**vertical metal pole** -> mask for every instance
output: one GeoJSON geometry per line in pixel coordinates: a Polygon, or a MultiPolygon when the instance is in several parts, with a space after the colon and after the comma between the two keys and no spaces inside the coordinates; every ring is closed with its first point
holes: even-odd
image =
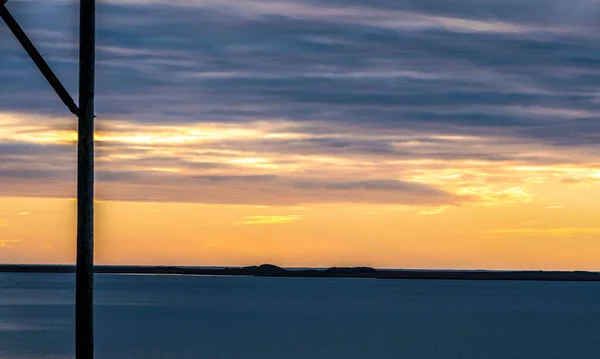
{"type": "Polygon", "coordinates": [[[80,114],[78,124],[78,155],[77,214],[77,252],[76,275],[76,359],[93,359],[94,351],[93,318],[93,262],[94,240],[94,99],[95,61],[95,0],[80,0],[80,51],[79,88],[79,104],[80,114]]]}

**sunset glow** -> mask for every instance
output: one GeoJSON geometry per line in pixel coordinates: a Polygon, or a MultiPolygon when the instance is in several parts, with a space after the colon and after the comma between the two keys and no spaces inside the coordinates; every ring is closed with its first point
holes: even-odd
{"type": "MultiPolygon", "coordinates": [[[[565,11],[557,1],[549,1],[547,12],[554,14],[552,22],[537,17],[538,9],[527,2],[496,14],[495,1],[481,2],[479,13],[460,8],[454,12],[421,4],[387,7],[356,0],[353,6],[335,7],[321,1],[127,1],[104,1],[99,8],[98,84],[96,257],[99,264],[244,265],[268,262],[286,266],[364,265],[399,268],[574,269],[600,270],[600,210],[600,182],[598,89],[588,80],[598,75],[596,23],[584,11],[591,1],[577,0],[579,10],[565,11]],[[160,40],[153,24],[160,23],[173,31],[160,40]]],[[[75,251],[75,204],[76,124],[28,62],[22,60],[19,45],[2,29],[0,87],[0,263],[73,263],[75,251]]],[[[74,89],[77,56],[66,45],[74,34],[68,15],[65,20],[51,17],[29,23],[34,38],[64,81],[74,89]]],[[[71,12],[69,3],[42,4],[54,12],[71,12]]],[[[13,13],[25,19],[33,10],[24,5],[13,13]]]]}

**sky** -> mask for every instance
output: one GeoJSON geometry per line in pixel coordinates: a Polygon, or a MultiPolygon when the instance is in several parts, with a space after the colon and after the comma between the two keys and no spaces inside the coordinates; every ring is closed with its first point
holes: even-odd
{"type": "MultiPolygon", "coordinates": [[[[287,266],[367,265],[390,268],[521,269],[600,270],[600,160],[600,92],[596,87],[600,79],[600,2],[596,0],[293,0],[104,0],[97,6],[96,171],[96,262],[103,264],[247,265],[267,262],[287,266]]],[[[76,121],[52,91],[4,24],[0,26],[0,263],[73,263],[75,259],[76,121]]],[[[13,0],[6,4],[70,92],[77,98],[78,14],[77,1],[13,0]]]]}

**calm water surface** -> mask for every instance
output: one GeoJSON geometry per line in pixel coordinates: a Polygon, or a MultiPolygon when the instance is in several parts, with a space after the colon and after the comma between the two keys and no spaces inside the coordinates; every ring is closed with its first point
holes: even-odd
{"type": "MultiPolygon", "coordinates": [[[[215,358],[332,359],[374,358],[441,359],[523,358],[528,359],[583,359],[600,358],[600,283],[451,281],[221,277],[97,275],[96,310],[96,331],[97,358],[116,359],[148,358],[153,359],[215,358]]],[[[74,358],[74,276],[67,274],[0,274],[0,359],[45,358],[74,358]]]]}

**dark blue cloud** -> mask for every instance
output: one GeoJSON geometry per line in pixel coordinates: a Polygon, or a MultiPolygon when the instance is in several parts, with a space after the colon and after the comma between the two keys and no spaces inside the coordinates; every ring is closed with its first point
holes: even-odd
{"type": "MultiPolygon", "coordinates": [[[[215,6],[191,7],[160,5],[119,5],[109,3],[99,6],[98,57],[99,110],[106,116],[127,116],[143,121],[151,120],[199,121],[206,118],[230,120],[243,118],[244,112],[234,111],[239,105],[260,103],[268,114],[296,117],[297,113],[268,109],[277,104],[308,106],[331,105],[342,109],[351,104],[382,106],[418,102],[434,105],[440,103],[459,105],[502,102],[546,105],[558,102],[565,106],[571,105],[570,96],[586,102],[592,84],[596,66],[598,41],[584,33],[575,35],[551,34],[544,35],[484,32],[457,32],[439,28],[404,31],[377,24],[377,16],[366,13],[363,18],[357,9],[351,20],[337,21],[335,17],[304,16],[294,17],[293,10],[269,14],[267,5],[260,16],[244,14],[244,10],[226,12],[215,6]],[[409,79],[385,74],[391,71],[414,71],[434,78],[409,79]],[[578,68],[580,75],[558,78],[560,69],[578,68]],[[206,114],[202,110],[204,104],[222,105],[206,114]],[[221,73],[220,77],[194,77],[195,75],[221,73]],[[364,76],[352,79],[347,74],[362,72],[364,76]],[[225,108],[233,108],[229,117],[225,108]]],[[[458,19],[482,21],[513,21],[524,27],[545,24],[556,26],[574,24],[569,11],[558,21],[545,21],[539,10],[540,2],[463,1],[451,4],[440,2],[380,2],[352,1],[353,6],[371,11],[386,9],[409,12],[422,16],[452,16],[458,19]]],[[[14,6],[16,14],[33,33],[33,38],[53,61],[54,67],[71,89],[76,88],[76,49],[58,46],[76,38],[76,23],[70,15],[74,10],[65,3],[42,6],[54,16],[41,18],[34,1],[14,6]]],[[[16,60],[19,50],[14,43],[2,58],[3,65],[19,69],[19,77],[11,76],[11,92],[34,94],[41,97],[48,92],[35,77],[32,66],[16,60]]],[[[43,101],[35,100],[40,111],[57,111],[50,95],[43,101]]],[[[3,106],[29,110],[31,103],[22,97],[3,106]]],[[[544,2],[545,9],[562,8],[557,2],[544,2]]],[[[313,4],[332,8],[333,4],[320,1],[313,4]]]]}
{"type": "Polygon", "coordinates": [[[207,175],[205,176],[194,176],[193,178],[200,181],[213,182],[218,182],[216,183],[225,182],[236,182],[240,183],[259,182],[271,182],[277,180],[279,176],[271,175],[207,175]]]}
{"type": "Polygon", "coordinates": [[[40,156],[47,155],[51,156],[64,155],[70,153],[74,149],[73,146],[67,145],[58,145],[52,144],[44,145],[14,142],[12,143],[0,143],[0,158],[17,155],[24,156],[40,156]]]}
{"type": "Polygon", "coordinates": [[[295,186],[300,189],[320,189],[337,191],[335,190],[354,190],[406,192],[415,194],[426,195],[443,196],[448,195],[448,193],[419,183],[413,183],[396,180],[367,180],[363,181],[350,181],[332,182],[302,181],[295,183],[295,186]]]}
{"type": "MultiPolygon", "coordinates": [[[[551,155],[521,155],[517,150],[492,153],[479,147],[461,149],[440,140],[425,148],[396,148],[397,141],[382,138],[387,132],[414,131],[429,141],[428,135],[476,136],[518,144],[579,148],[593,151],[600,142],[598,81],[600,76],[599,6],[592,0],[559,1],[555,0],[347,0],[342,4],[323,0],[217,0],[197,1],[176,0],[163,2],[107,1],[98,4],[97,99],[98,129],[111,131],[111,118],[136,124],[190,124],[204,122],[239,123],[281,119],[298,126],[294,130],[307,136],[299,139],[277,140],[220,141],[219,149],[304,155],[323,154],[399,159],[481,160],[503,162],[562,163],[566,159],[551,155]],[[340,137],[335,134],[378,134],[381,138],[340,137]],[[325,125],[335,129],[330,135],[323,133],[325,125]]],[[[13,0],[8,5],[75,98],[77,91],[77,4],[69,1],[13,0]]],[[[0,111],[70,116],[4,25],[0,30],[0,111]]],[[[228,167],[214,162],[197,163],[186,159],[150,157],[134,160],[139,167],[160,167],[170,161],[179,168],[215,170],[228,167]]],[[[0,150],[12,164],[21,150],[31,158],[44,149],[3,144],[0,150]]],[[[106,172],[101,178],[107,181],[142,181],[136,171],[119,176],[106,172]]],[[[203,182],[228,182],[226,177],[207,175],[203,182]]],[[[105,142],[99,146],[99,155],[106,149],[119,144],[105,142]]],[[[129,162],[123,159],[119,165],[125,169],[129,162]]],[[[23,172],[25,178],[36,174],[23,172]]]]}
{"type": "MultiPolygon", "coordinates": [[[[236,2],[197,4],[183,1],[150,5],[109,2],[98,5],[98,112],[101,116],[126,118],[132,121],[185,123],[203,121],[242,121],[259,117],[283,117],[292,120],[354,121],[393,128],[418,127],[420,123],[441,124],[440,130],[469,132],[471,127],[530,127],[536,125],[532,119],[480,110],[458,115],[447,114],[437,106],[470,107],[476,105],[513,105],[595,109],[595,84],[600,76],[598,50],[600,42],[592,36],[597,24],[587,21],[595,10],[590,1],[581,0],[568,7],[557,1],[483,1],[463,0],[450,3],[442,1],[350,1],[343,7],[324,1],[286,1],[282,0],[235,7],[236,2]],[[388,22],[394,11],[407,19],[428,25],[402,27],[388,22]],[[489,30],[478,23],[506,24],[489,30]],[[342,14],[326,15],[329,8],[342,14]]],[[[76,93],[76,8],[67,2],[48,3],[15,1],[10,8],[32,35],[72,93],[76,93]]],[[[65,112],[9,34],[4,29],[0,75],[7,86],[0,87],[0,107],[4,110],[31,111],[54,114],[65,112]]]]}

